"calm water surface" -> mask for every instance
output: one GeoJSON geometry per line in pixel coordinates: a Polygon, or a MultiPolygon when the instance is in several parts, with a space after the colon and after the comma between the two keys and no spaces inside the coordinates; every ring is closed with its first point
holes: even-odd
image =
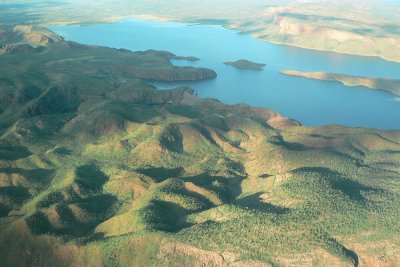
{"type": "Polygon", "coordinates": [[[292,69],[304,71],[322,71],[364,76],[396,78],[400,79],[400,64],[386,61],[373,57],[364,57],[316,51],[281,45],[277,45],[254,39],[249,36],[219,26],[191,25],[181,23],[134,21],[129,20],[113,24],[100,24],[85,26],[58,26],[49,28],[68,39],[82,43],[137,50],[166,50],[178,55],[187,56],[195,56],[202,59],[198,62],[174,61],[176,65],[188,65],[212,68],[219,74],[217,79],[206,81],[169,84],[163,83],[156,84],[161,90],[180,85],[187,85],[197,90],[199,97],[211,97],[230,104],[243,102],[254,106],[271,108],[283,115],[293,118],[308,126],[332,124],[360,127],[369,127],[385,129],[400,129],[400,103],[393,95],[380,91],[373,91],[360,87],[347,87],[338,83],[312,80],[279,74],[279,70],[292,69]],[[268,64],[263,71],[239,70],[222,63],[226,61],[234,61],[242,58],[261,63],[268,64]]]}

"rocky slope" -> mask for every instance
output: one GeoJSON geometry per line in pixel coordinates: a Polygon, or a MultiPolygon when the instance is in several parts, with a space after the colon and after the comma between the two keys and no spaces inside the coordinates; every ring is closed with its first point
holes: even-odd
{"type": "MultiPolygon", "coordinates": [[[[378,14],[374,9],[385,9],[385,3],[366,3],[363,5],[346,1],[336,1],[331,5],[326,5],[322,2],[309,1],[304,3],[298,2],[293,2],[288,4],[276,7],[270,7],[263,10],[259,17],[260,21],[254,21],[250,23],[246,21],[234,23],[235,27],[252,34],[257,38],[276,43],[289,45],[311,49],[330,51],[367,56],[377,56],[390,61],[400,61],[400,55],[396,52],[400,46],[400,38],[394,26],[399,24],[398,20],[390,20],[391,16],[384,17],[391,11],[385,10],[378,14]]],[[[398,10],[398,6],[393,8],[398,10]]]]}
{"type": "Polygon", "coordinates": [[[0,29],[0,54],[5,53],[12,53],[29,52],[40,49],[49,45],[63,40],[63,38],[43,27],[23,25],[18,25],[13,27],[4,27],[0,29]]]}

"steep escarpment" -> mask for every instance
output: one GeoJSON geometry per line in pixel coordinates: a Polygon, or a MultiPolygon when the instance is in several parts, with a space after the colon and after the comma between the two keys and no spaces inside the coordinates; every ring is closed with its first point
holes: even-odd
{"type": "Polygon", "coordinates": [[[7,36],[7,41],[14,38],[18,40],[18,36],[22,42],[26,42],[32,44],[36,46],[47,46],[50,44],[63,40],[63,38],[44,27],[35,26],[27,25],[18,25],[11,29],[11,38],[7,36]]]}
{"type": "Polygon", "coordinates": [[[400,57],[397,51],[400,45],[400,39],[395,27],[400,22],[393,11],[398,9],[398,4],[385,3],[369,2],[362,3],[346,1],[338,1],[328,6],[324,3],[319,1],[293,2],[287,3],[280,3],[275,6],[266,7],[255,15],[228,24],[233,28],[241,30],[252,34],[257,38],[271,42],[304,48],[367,56],[377,56],[390,61],[400,61],[400,57]]]}

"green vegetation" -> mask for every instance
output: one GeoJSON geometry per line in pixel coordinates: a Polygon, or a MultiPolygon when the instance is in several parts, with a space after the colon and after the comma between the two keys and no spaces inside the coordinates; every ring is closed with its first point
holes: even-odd
{"type": "Polygon", "coordinates": [[[171,66],[169,61],[175,57],[171,53],[154,51],[136,52],[76,44],[60,40],[42,49],[1,55],[0,81],[0,262],[7,266],[185,266],[189,265],[224,266],[231,264],[285,266],[291,265],[324,266],[330,265],[355,266],[362,263],[395,265],[399,263],[400,247],[398,237],[400,230],[400,132],[348,128],[336,126],[304,127],[271,111],[242,105],[229,106],[212,99],[197,99],[189,88],[179,88],[168,91],[157,90],[146,82],[153,79],[167,81],[212,78],[212,70],[171,66]]]}
{"type": "Polygon", "coordinates": [[[265,64],[256,63],[243,59],[232,62],[224,62],[224,64],[232,66],[240,69],[255,70],[262,70],[265,66],[265,64]]]}

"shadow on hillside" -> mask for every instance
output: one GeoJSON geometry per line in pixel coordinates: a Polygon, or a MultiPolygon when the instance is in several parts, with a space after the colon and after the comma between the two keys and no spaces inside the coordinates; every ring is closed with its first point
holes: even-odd
{"type": "Polygon", "coordinates": [[[330,236],[326,233],[319,233],[318,241],[322,246],[326,250],[334,255],[339,256],[339,257],[348,261],[351,261],[354,266],[357,267],[359,266],[359,259],[357,254],[353,251],[345,247],[344,245],[334,238],[330,236]]]}
{"type": "Polygon", "coordinates": [[[236,205],[242,208],[247,209],[253,209],[258,211],[267,212],[265,213],[283,214],[288,212],[291,210],[288,208],[281,207],[268,203],[262,202],[262,197],[261,199],[262,192],[258,192],[260,193],[253,194],[249,196],[239,199],[238,199],[233,203],[236,205]]]}
{"type": "Polygon", "coordinates": [[[58,147],[54,149],[53,152],[63,156],[67,156],[72,154],[72,151],[69,149],[65,147],[58,147]]]}
{"type": "Polygon", "coordinates": [[[208,173],[204,173],[199,175],[188,177],[182,178],[186,181],[191,182],[197,186],[205,188],[214,192],[226,203],[230,203],[234,201],[242,192],[241,184],[244,178],[238,176],[226,178],[227,177],[215,176],[211,175],[208,173]]]}
{"type": "Polygon", "coordinates": [[[7,216],[12,209],[9,207],[5,205],[1,204],[0,205],[0,218],[3,217],[7,216]]]}
{"type": "Polygon", "coordinates": [[[363,196],[363,192],[379,192],[383,190],[375,188],[368,186],[366,186],[356,181],[344,176],[340,173],[324,167],[303,167],[305,168],[300,168],[293,171],[295,173],[310,173],[318,174],[322,177],[328,181],[332,189],[341,191],[345,195],[351,199],[357,201],[366,201],[365,197],[363,196]]]}
{"type": "Polygon", "coordinates": [[[169,129],[163,133],[160,139],[160,144],[165,148],[170,151],[176,152],[179,153],[183,153],[184,151],[183,142],[183,138],[181,133],[177,128],[173,127],[169,127],[169,129]]]}
{"type": "Polygon", "coordinates": [[[191,106],[183,105],[169,105],[171,106],[167,106],[167,110],[173,114],[188,118],[193,119],[200,118],[202,115],[200,111],[196,108],[191,106]]]}
{"type": "Polygon", "coordinates": [[[136,172],[148,176],[153,179],[156,183],[159,183],[165,181],[166,179],[178,177],[178,176],[182,175],[183,171],[184,171],[182,167],[178,168],[169,169],[162,167],[153,167],[155,168],[137,169],[136,172]]]}
{"type": "Polygon", "coordinates": [[[94,165],[83,165],[76,168],[74,181],[63,189],[51,192],[42,198],[37,204],[38,210],[24,220],[32,233],[38,235],[43,234],[66,235],[77,237],[83,236],[90,232],[100,223],[111,217],[117,210],[115,205],[118,203],[118,199],[112,195],[103,193],[102,187],[110,178],[94,165]]]}
{"type": "Polygon", "coordinates": [[[277,136],[276,135],[275,140],[271,141],[272,144],[283,147],[289,150],[296,151],[304,151],[312,149],[302,144],[293,142],[288,142],[284,140],[282,136],[277,136]]]}
{"type": "Polygon", "coordinates": [[[63,235],[68,235],[76,237],[83,236],[90,232],[100,223],[104,221],[114,213],[112,207],[117,202],[117,198],[111,195],[105,194],[95,196],[83,199],[77,202],[69,203],[62,202],[55,205],[44,210],[39,210],[24,220],[33,234],[38,235],[46,234],[63,235]],[[56,218],[56,222],[52,221],[56,218]]]}
{"type": "Polygon", "coordinates": [[[31,170],[19,168],[0,168],[0,173],[3,173],[9,175],[20,175],[24,177],[24,179],[25,179],[33,184],[41,184],[48,183],[50,179],[50,175],[54,172],[52,170],[42,169],[33,169],[31,170]]]}
{"type": "Polygon", "coordinates": [[[177,232],[183,229],[191,226],[191,224],[187,223],[185,219],[189,212],[185,209],[178,205],[172,202],[159,200],[152,200],[148,206],[141,210],[141,214],[147,225],[151,230],[155,230],[167,232],[177,232]]]}
{"type": "Polygon", "coordinates": [[[12,161],[28,157],[33,154],[26,148],[24,147],[14,147],[9,146],[5,147],[0,147],[0,160],[7,160],[12,161]]]}
{"type": "Polygon", "coordinates": [[[5,187],[0,187],[0,217],[2,217],[7,216],[10,211],[19,206],[23,204],[23,202],[30,198],[30,196],[31,196],[29,192],[26,188],[19,186],[7,186],[5,187]]]}
{"type": "Polygon", "coordinates": [[[203,126],[196,123],[191,123],[190,126],[197,131],[210,143],[215,146],[220,147],[211,135],[209,131],[204,127],[203,126]]]}
{"type": "Polygon", "coordinates": [[[85,165],[78,167],[76,170],[76,177],[75,182],[82,188],[86,190],[95,191],[100,190],[104,184],[109,180],[108,176],[107,176],[94,165],[85,165]]]}
{"type": "Polygon", "coordinates": [[[309,134],[310,137],[323,139],[328,140],[333,140],[334,138],[335,137],[328,136],[317,134],[309,134]]]}

